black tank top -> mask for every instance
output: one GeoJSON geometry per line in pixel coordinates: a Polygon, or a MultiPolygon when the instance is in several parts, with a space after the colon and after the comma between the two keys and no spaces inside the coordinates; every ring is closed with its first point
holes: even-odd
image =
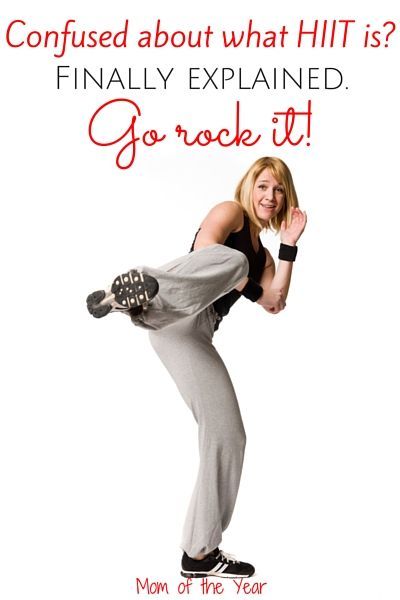
{"type": "MultiPolygon", "coordinates": [[[[242,229],[237,232],[233,232],[228,236],[223,245],[240,251],[245,254],[249,262],[249,271],[248,276],[257,282],[259,282],[265,266],[266,257],[266,253],[259,236],[258,240],[259,247],[257,252],[254,250],[251,238],[250,223],[248,216],[244,213],[244,221],[242,229]]],[[[232,305],[242,296],[235,288],[227,294],[216,300],[213,305],[218,315],[218,319],[215,328],[217,330],[220,322],[229,312],[232,305]]],[[[201,228],[199,228],[196,234],[189,252],[194,251],[194,245],[198,234],[201,228]]]]}

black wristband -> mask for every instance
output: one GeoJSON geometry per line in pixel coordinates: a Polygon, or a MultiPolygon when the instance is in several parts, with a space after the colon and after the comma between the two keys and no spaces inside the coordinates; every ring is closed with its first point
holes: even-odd
{"type": "Polygon", "coordinates": [[[295,261],[298,249],[297,246],[292,246],[282,243],[281,242],[278,258],[281,260],[293,262],[295,261]]]}
{"type": "Polygon", "coordinates": [[[249,279],[245,286],[240,293],[248,299],[254,302],[258,300],[261,296],[263,292],[263,288],[257,282],[250,278],[249,279]]]}

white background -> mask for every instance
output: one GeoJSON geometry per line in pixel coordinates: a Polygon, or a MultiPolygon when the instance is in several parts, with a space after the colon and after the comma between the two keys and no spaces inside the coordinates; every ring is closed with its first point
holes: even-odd
{"type": "MultiPolygon", "coordinates": [[[[301,206],[308,211],[309,223],[300,243],[286,311],[275,317],[243,300],[236,305],[215,336],[215,344],[228,366],[239,398],[248,440],[242,483],[232,522],[221,547],[256,565],[256,581],[268,581],[263,596],[272,600],[399,599],[399,523],[398,293],[396,287],[398,268],[398,31],[391,36],[389,48],[362,49],[361,34],[347,49],[221,50],[136,50],[133,43],[128,50],[71,51],[62,59],[55,59],[49,50],[10,49],[4,46],[5,26],[20,17],[35,29],[61,29],[67,18],[75,18],[80,28],[118,30],[129,17],[131,34],[153,27],[157,16],[167,28],[240,28],[251,16],[262,30],[297,23],[299,18],[357,18],[357,32],[370,22],[379,26],[390,19],[400,25],[389,2],[359,17],[352,2],[328,14],[311,5],[291,10],[252,3],[215,18],[212,3],[202,3],[203,15],[191,16],[177,3],[137,10],[134,4],[115,3],[105,11],[77,9],[72,3],[56,12],[43,3],[17,5],[1,21],[1,204],[2,312],[1,506],[2,596],[7,599],[135,599],[135,577],[168,582],[171,598],[179,581],[181,528],[197,470],[196,425],[169,376],[150,347],[145,333],[119,314],[95,321],[86,311],[85,298],[90,291],[106,286],[119,271],[142,263],[157,266],[187,252],[201,219],[215,203],[232,198],[237,181],[256,157],[277,154],[291,167],[301,206]],[[251,72],[258,67],[337,67],[343,72],[348,90],[326,91],[190,91],[177,80],[167,92],[56,91],[55,76],[57,61],[75,66],[172,67],[182,76],[188,66],[241,66],[251,72]],[[313,103],[311,146],[274,148],[268,131],[254,148],[185,148],[171,134],[178,121],[193,128],[233,126],[235,101],[241,101],[244,126],[269,130],[272,112],[291,105],[302,107],[310,97],[313,103]],[[114,166],[115,149],[94,147],[87,135],[88,118],[101,103],[118,96],[134,98],[143,110],[143,126],[171,132],[168,140],[154,149],[139,148],[135,166],[124,172],[114,166]]],[[[279,240],[270,233],[262,240],[276,257],[279,240]]],[[[225,582],[225,598],[237,595],[234,586],[225,582]]],[[[196,581],[191,596],[200,592],[196,581]]]]}

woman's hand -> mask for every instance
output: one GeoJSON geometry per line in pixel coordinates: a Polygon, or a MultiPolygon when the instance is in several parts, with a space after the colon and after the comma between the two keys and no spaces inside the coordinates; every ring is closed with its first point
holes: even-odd
{"type": "Polygon", "coordinates": [[[276,314],[285,308],[286,304],[283,293],[283,289],[273,288],[268,288],[263,290],[263,294],[261,296],[257,301],[265,310],[271,313],[276,314]]]}
{"type": "Polygon", "coordinates": [[[280,236],[281,242],[285,244],[294,246],[302,234],[305,228],[307,221],[307,216],[305,211],[302,211],[298,208],[291,208],[291,221],[289,226],[286,226],[286,221],[282,222],[280,230],[280,236]]]}

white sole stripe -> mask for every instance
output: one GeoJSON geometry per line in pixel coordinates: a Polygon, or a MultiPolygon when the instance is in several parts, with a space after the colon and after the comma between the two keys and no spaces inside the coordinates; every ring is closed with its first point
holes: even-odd
{"type": "Polygon", "coordinates": [[[198,576],[198,575],[211,576],[219,576],[225,578],[246,578],[250,577],[249,575],[224,573],[219,574],[213,573],[210,571],[188,571],[182,570],[182,572],[190,575],[194,574],[198,576]]]}

